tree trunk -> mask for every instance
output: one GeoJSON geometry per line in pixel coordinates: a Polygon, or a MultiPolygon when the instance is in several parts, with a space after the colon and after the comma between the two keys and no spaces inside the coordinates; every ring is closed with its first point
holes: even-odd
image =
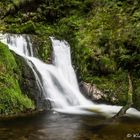
{"type": "Polygon", "coordinates": [[[128,78],[129,86],[127,98],[127,104],[120,109],[120,111],[112,118],[117,118],[122,117],[131,106],[133,103],[132,97],[133,93],[133,88],[132,81],[130,73],[128,73],[128,78]]]}

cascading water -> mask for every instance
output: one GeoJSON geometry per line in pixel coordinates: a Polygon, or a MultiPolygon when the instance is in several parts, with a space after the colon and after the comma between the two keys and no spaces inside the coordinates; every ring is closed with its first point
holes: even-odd
{"type": "Polygon", "coordinates": [[[8,45],[9,49],[14,51],[16,53],[23,56],[33,56],[33,53],[32,44],[29,36],[25,35],[19,35],[3,34],[5,35],[0,35],[0,39],[2,43],[3,41],[3,43],[8,45]]]}
{"type": "MultiPolygon", "coordinates": [[[[65,41],[60,41],[54,38],[55,37],[50,37],[51,41],[52,41],[53,55],[53,60],[52,64],[46,64],[34,56],[33,53],[32,44],[30,40],[30,37],[26,35],[19,35],[3,34],[5,35],[0,34],[0,41],[7,45],[8,45],[9,49],[13,51],[19,55],[24,58],[29,66],[33,71],[36,78],[37,83],[40,89],[43,93],[45,99],[50,101],[54,110],[61,112],[70,113],[92,113],[92,111],[87,111],[89,110],[93,110],[104,115],[112,116],[116,114],[121,108],[121,106],[114,106],[101,104],[99,105],[95,104],[88,100],[81,94],[79,89],[78,84],[74,70],[71,63],[70,47],[68,43],[65,41]]],[[[127,111],[127,115],[131,115],[140,116],[140,112],[132,108],[131,108],[127,111]]]]}
{"type": "Polygon", "coordinates": [[[3,34],[5,35],[1,35],[1,42],[8,45],[9,49],[12,50],[19,55],[24,58],[33,71],[34,73],[39,86],[43,92],[44,96],[46,100],[50,100],[53,107],[53,108],[58,109],[62,109],[73,106],[88,105],[92,105],[92,103],[85,98],[80,92],[78,86],[78,84],[75,73],[71,64],[70,48],[68,43],[65,41],[61,41],[57,40],[52,37],[51,38],[53,50],[53,65],[47,64],[46,64],[40,60],[34,57],[33,56],[33,51],[31,42],[29,36],[22,35],[17,35],[3,34]],[[38,76],[38,72],[39,74],[40,76],[38,76]],[[41,76],[41,80],[39,77],[41,76]]]}

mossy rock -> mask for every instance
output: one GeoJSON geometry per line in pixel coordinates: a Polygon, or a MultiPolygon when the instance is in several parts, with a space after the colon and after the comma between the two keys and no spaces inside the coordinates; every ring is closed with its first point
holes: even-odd
{"type": "Polygon", "coordinates": [[[7,46],[1,43],[0,44],[0,114],[3,115],[15,114],[29,110],[31,110],[35,109],[34,102],[30,99],[27,96],[27,95],[22,94],[19,84],[18,80],[19,82],[19,78],[20,80],[19,72],[20,74],[19,69],[15,60],[15,59],[10,51],[7,46]]]}
{"type": "Polygon", "coordinates": [[[13,52],[12,53],[15,59],[19,69],[20,74],[17,76],[19,76],[19,80],[18,80],[20,88],[23,94],[28,96],[28,97],[34,101],[36,108],[37,109],[38,109],[42,108],[41,99],[43,98],[43,94],[40,88],[38,87],[34,73],[27,63],[24,59],[13,52]]]}

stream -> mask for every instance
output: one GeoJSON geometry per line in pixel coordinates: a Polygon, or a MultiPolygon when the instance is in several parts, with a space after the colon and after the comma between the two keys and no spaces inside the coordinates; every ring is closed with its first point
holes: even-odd
{"type": "Polygon", "coordinates": [[[21,117],[13,119],[2,121],[0,121],[0,140],[124,140],[139,139],[140,137],[139,132],[140,134],[140,119],[128,117],[123,118],[120,120],[112,122],[100,116],[86,115],[74,115],[58,113],[59,112],[47,111],[49,112],[45,112],[30,116],[26,117],[21,117]]]}

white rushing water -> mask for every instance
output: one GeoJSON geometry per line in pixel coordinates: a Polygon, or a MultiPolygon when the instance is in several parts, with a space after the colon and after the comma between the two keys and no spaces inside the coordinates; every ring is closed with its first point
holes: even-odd
{"type": "MultiPolygon", "coordinates": [[[[5,35],[0,34],[0,41],[7,45],[8,45],[9,49],[13,51],[17,54],[24,58],[29,66],[32,70],[36,78],[36,83],[37,81],[38,86],[43,93],[45,99],[50,101],[53,108],[55,110],[59,112],[70,113],[81,114],[85,113],[89,114],[93,114],[93,112],[99,113],[103,115],[110,116],[112,116],[116,114],[121,108],[121,106],[114,106],[101,104],[99,105],[93,103],[84,97],[81,93],[79,89],[77,79],[73,68],[71,62],[70,46],[69,45],[66,41],[62,41],[58,40],[53,37],[50,37],[51,41],[52,41],[53,55],[53,60],[52,64],[47,64],[38,59],[39,58],[34,57],[32,45],[30,38],[28,35],[19,35],[3,34],[5,35]]],[[[138,116],[140,116],[140,112],[133,108],[131,108],[127,111],[127,115],[138,116]]]]}

